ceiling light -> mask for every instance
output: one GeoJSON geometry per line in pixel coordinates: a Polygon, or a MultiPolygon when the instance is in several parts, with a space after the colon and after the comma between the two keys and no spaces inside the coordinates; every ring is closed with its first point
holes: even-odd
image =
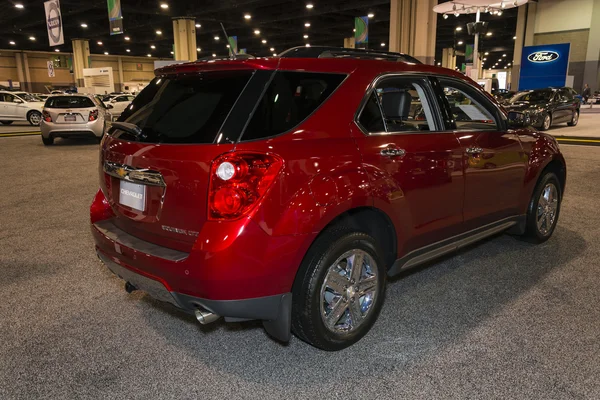
{"type": "Polygon", "coordinates": [[[443,17],[444,19],[448,19],[448,15],[445,13],[444,12],[443,17]]]}
{"type": "Polygon", "coordinates": [[[511,66],[511,63],[508,63],[507,66],[511,66]]]}
{"type": "Polygon", "coordinates": [[[304,35],[303,36],[304,39],[308,39],[309,37],[310,36],[306,34],[304,35]]]}
{"type": "Polygon", "coordinates": [[[366,16],[368,16],[368,18],[373,18],[375,15],[372,13],[370,13],[366,16]]]}
{"type": "Polygon", "coordinates": [[[306,7],[307,9],[311,9],[315,6],[313,4],[309,3],[307,5],[306,3],[306,7]]]}
{"type": "Polygon", "coordinates": [[[485,52],[484,55],[487,55],[485,56],[489,55],[489,52],[485,52]]]}
{"type": "Polygon", "coordinates": [[[497,14],[499,16],[500,16],[504,13],[502,11],[498,11],[497,14]]]}
{"type": "Polygon", "coordinates": [[[214,40],[218,41],[220,39],[219,36],[214,36],[214,40]]]}
{"type": "Polygon", "coordinates": [[[457,17],[461,14],[457,11],[454,13],[455,17],[457,17]]]}
{"type": "Polygon", "coordinates": [[[275,48],[271,47],[270,50],[270,51],[274,52],[272,51],[275,51],[275,48]]]}
{"type": "Polygon", "coordinates": [[[458,26],[460,27],[456,27],[456,31],[462,31],[462,27],[458,26]]]}
{"type": "Polygon", "coordinates": [[[310,47],[310,44],[307,43],[305,46],[306,47],[310,47]]]}
{"type": "Polygon", "coordinates": [[[486,36],[492,36],[492,32],[488,32],[487,31],[486,36]]]}
{"type": "Polygon", "coordinates": [[[488,58],[483,58],[483,61],[486,61],[487,59],[488,58]]]}
{"type": "Polygon", "coordinates": [[[356,29],[354,27],[353,32],[356,32],[356,29]]]}
{"type": "Polygon", "coordinates": [[[438,62],[437,65],[440,66],[441,66],[441,62],[438,62]]]}
{"type": "Polygon", "coordinates": [[[197,23],[195,25],[196,28],[200,28],[201,26],[201,24],[197,23]]]}
{"type": "Polygon", "coordinates": [[[266,44],[267,42],[266,38],[265,40],[264,38],[262,41],[263,44],[266,44]]]}
{"type": "Polygon", "coordinates": [[[459,42],[456,44],[461,45],[463,44],[463,41],[457,41],[459,42]]]}
{"type": "Polygon", "coordinates": [[[277,56],[277,54],[275,53],[273,53],[273,56],[277,56]]]}
{"type": "Polygon", "coordinates": [[[174,52],[172,51],[171,50],[170,54],[174,55],[174,52]]]}
{"type": "Polygon", "coordinates": [[[309,27],[312,25],[308,22],[304,24],[305,27],[309,27]]]}
{"type": "Polygon", "coordinates": [[[57,48],[56,50],[55,48],[55,52],[59,52],[61,51],[57,48]]]}
{"type": "Polygon", "coordinates": [[[99,45],[103,45],[103,42],[99,41],[96,43],[99,45]]]}
{"type": "Polygon", "coordinates": [[[157,35],[162,35],[162,31],[158,30],[156,32],[157,35]]]}
{"type": "Polygon", "coordinates": [[[515,36],[513,36],[513,40],[516,40],[518,38],[515,36]]]}
{"type": "Polygon", "coordinates": [[[132,51],[130,49],[126,49],[126,53],[127,51],[128,53],[132,51]]]}
{"type": "Polygon", "coordinates": [[[80,26],[83,28],[87,28],[89,26],[85,23],[82,23],[80,26]]]}
{"type": "Polygon", "coordinates": [[[147,57],[151,57],[152,55],[151,54],[147,54],[147,57]]]}
{"type": "Polygon", "coordinates": [[[197,52],[201,52],[201,48],[199,47],[195,50],[197,50],[197,52]]]}
{"type": "Polygon", "coordinates": [[[36,38],[32,36],[31,37],[30,35],[29,40],[34,41],[36,40],[36,38]]]}
{"type": "Polygon", "coordinates": [[[245,13],[244,18],[248,20],[251,19],[251,15],[250,14],[246,14],[245,13]]]}
{"type": "Polygon", "coordinates": [[[105,55],[109,55],[109,53],[108,52],[104,52],[105,55]]]}
{"type": "Polygon", "coordinates": [[[501,62],[502,61],[501,57],[499,60],[498,58],[498,62],[501,62]]]}
{"type": "Polygon", "coordinates": [[[129,41],[130,39],[130,37],[129,36],[125,36],[124,39],[124,40],[129,41]]]}
{"type": "Polygon", "coordinates": [[[160,6],[162,9],[168,9],[169,7],[169,5],[165,3],[161,3],[160,6]]]}
{"type": "Polygon", "coordinates": [[[381,47],[385,47],[386,44],[385,43],[381,43],[381,47]]]}
{"type": "Polygon", "coordinates": [[[259,31],[258,29],[254,31],[254,33],[255,35],[259,35],[260,33],[260,29],[259,31]]]}
{"type": "Polygon", "coordinates": [[[216,57],[217,56],[214,52],[212,55],[212,57],[216,57]]]}
{"type": "Polygon", "coordinates": [[[11,45],[15,45],[17,44],[13,41],[10,41],[9,44],[11,45]]]}
{"type": "Polygon", "coordinates": [[[503,53],[502,57],[506,57],[508,55],[504,54],[503,53]]]}
{"type": "Polygon", "coordinates": [[[157,47],[154,45],[149,46],[152,48],[150,49],[154,49],[157,47]]]}
{"type": "Polygon", "coordinates": [[[15,7],[19,9],[23,9],[24,8],[23,4],[18,3],[14,5],[16,6],[15,7]]]}

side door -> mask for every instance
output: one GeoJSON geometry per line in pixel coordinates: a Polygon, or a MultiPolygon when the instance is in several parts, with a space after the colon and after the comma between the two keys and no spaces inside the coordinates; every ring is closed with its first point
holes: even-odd
{"type": "Polygon", "coordinates": [[[455,133],[461,145],[465,178],[464,209],[463,207],[464,227],[468,231],[520,215],[519,201],[524,185],[527,161],[527,156],[522,147],[518,135],[513,131],[508,129],[504,114],[481,89],[462,80],[451,78],[439,78],[441,107],[446,107],[452,118],[446,127],[447,131],[455,133]]]}
{"type": "Polygon", "coordinates": [[[18,96],[15,95],[13,102],[14,108],[14,114],[17,119],[22,120],[26,120],[27,114],[27,113],[30,109],[26,101],[18,96]]]}
{"type": "Polygon", "coordinates": [[[454,133],[443,130],[443,122],[428,78],[421,76],[392,75],[379,78],[368,93],[359,112],[353,128],[356,143],[361,153],[364,167],[368,174],[374,198],[374,206],[385,211],[394,223],[398,236],[398,255],[403,256],[411,251],[456,235],[462,231],[462,210],[464,187],[461,145],[454,133]]]}
{"type": "Polygon", "coordinates": [[[2,93],[0,93],[0,118],[2,118],[4,119],[9,117],[7,103],[5,99],[6,94],[2,93]]]}
{"type": "Polygon", "coordinates": [[[573,116],[573,112],[576,111],[578,102],[574,97],[570,89],[568,88],[563,88],[558,91],[556,95],[557,101],[557,109],[560,110],[560,121],[556,122],[570,122],[573,116]]]}
{"type": "Polygon", "coordinates": [[[20,101],[15,95],[6,93],[4,95],[4,100],[5,110],[7,118],[14,120],[22,119],[19,115],[19,110],[18,106],[21,105],[15,101],[20,101]]]}

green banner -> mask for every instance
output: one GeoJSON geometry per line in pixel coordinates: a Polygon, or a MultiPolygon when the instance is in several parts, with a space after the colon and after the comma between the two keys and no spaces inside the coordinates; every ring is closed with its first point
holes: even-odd
{"type": "Polygon", "coordinates": [[[123,19],[121,9],[121,0],[107,0],[108,12],[109,19],[110,35],[123,34],[123,19]]]}
{"type": "Polygon", "coordinates": [[[367,16],[363,17],[355,17],[355,44],[368,44],[368,17],[367,16]]]}
{"type": "Polygon", "coordinates": [[[475,45],[467,44],[465,48],[465,61],[468,62],[473,62],[473,58],[474,46],[475,45]]]}
{"type": "Polygon", "coordinates": [[[231,56],[234,54],[238,54],[238,49],[237,36],[230,36],[232,37],[228,37],[229,49],[229,55],[231,56]]]}

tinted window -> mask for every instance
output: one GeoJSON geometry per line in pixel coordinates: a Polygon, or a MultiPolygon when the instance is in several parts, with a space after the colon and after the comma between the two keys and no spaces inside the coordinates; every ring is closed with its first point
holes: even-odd
{"type": "Polygon", "coordinates": [[[573,95],[569,89],[562,89],[560,90],[561,100],[564,101],[568,101],[573,100],[573,95]]]}
{"type": "Polygon", "coordinates": [[[96,107],[92,100],[86,97],[74,96],[55,96],[47,99],[45,105],[46,108],[87,108],[96,107]]]}
{"type": "Polygon", "coordinates": [[[424,79],[407,77],[405,78],[396,78],[383,80],[377,87],[376,92],[380,102],[384,115],[386,128],[388,132],[425,131],[435,130],[433,115],[425,93],[427,85],[424,79]]]}
{"type": "Polygon", "coordinates": [[[364,129],[371,133],[381,132],[385,132],[385,128],[377,95],[374,92],[370,97],[368,101],[362,111],[359,118],[359,122],[364,129]]]}
{"type": "MultiPolygon", "coordinates": [[[[192,76],[168,78],[156,78],[137,96],[129,107],[119,116],[119,121],[135,124],[142,129],[145,142],[168,143],[212,143],[226,118],[252,74],[250,71],[236,72],[210,72],[192,76]]],[[[122,131],[117,130],[119,134],[126,135],[129,140],[139,140],[126,134],[122,131]]]]}
{"type": "Polygon", "coordinates": [[[315,73],[293,72],[277,72],[263,97],[260,101],[250,122],[243,135],[242,140],[252,140],[270,137],[286,132],[298,125],[323,104],[344,79],[346,75],[315,73]]]}
{"type": "Polygon", "coordinates": [[[498,126],[491,110],[493,107],[482,95],[478,94],[476,90],[472,89],[465,85],[451,81],[447,81],[441,80],[443,90],[450,107],[457,130],[497,130],[498,126]]]}

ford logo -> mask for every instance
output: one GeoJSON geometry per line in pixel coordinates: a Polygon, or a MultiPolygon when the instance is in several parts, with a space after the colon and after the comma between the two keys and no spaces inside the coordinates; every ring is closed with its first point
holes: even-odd
{"type": "Polygon", "coordinates": [[[528,56],[528,60],[535,63],[542,63],[551,62],[557,60],[560,56],[557,52],[551,51],[540,51],[532,53],[528,56]]]}

